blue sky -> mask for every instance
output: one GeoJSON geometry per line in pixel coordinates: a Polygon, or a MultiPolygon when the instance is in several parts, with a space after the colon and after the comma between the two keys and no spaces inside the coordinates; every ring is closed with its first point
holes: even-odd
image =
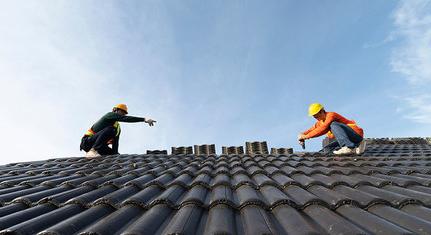
{"type": "MultiPolygon", "coordinates": [[[[160,1],[100,1],[24,1],[2,1],[0,12],[0,78],[3,90],[0,94],[0,103],[3,108],[1,127],[3,134],[0,139],[4,148],[0,163],[35,160],[56,157],[83,156],[79,149],[79,141],[85,130],[116,103],[128,103],[131,115],[148,117],[158,120],[157,126],[151,128],[143,124],[123,124],[120,146],[120,153],[142,153],[149,149],[168,149],[172,146],[190,146],[196,144],[216,144],[219,154],[222,146],[243,146],[245,141],[268,141],[269,147],[293,147],[299,151],[295,136],[315,122],[307,116],[308,104],[315,102],[322,102],[328,111],[335,111],[358,122],[368,137],[430,136],[431,130],[431,26],[431,0],[395,1],[160,1]]],[[[307,142],[307,150],[318,150],[322,141],[318,138],[307,142]]]]}

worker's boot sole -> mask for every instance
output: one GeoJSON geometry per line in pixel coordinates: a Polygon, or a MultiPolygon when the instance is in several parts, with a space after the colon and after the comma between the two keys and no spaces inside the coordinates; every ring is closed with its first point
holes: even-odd
{"type": "Polygon", "coordinates": [[[85,157],[90,159],[93,158],[97,158],[102,156],[96,151],[97,150],[92,149],[88,152],[87,153],[85,157]]]}
{"type": "Polygon", "coordinates": [[[347,147],[343,147],[340,149],[332,152],[336,155],[351,155],[355,153],[355,149],[351,149],[347,147]]]}

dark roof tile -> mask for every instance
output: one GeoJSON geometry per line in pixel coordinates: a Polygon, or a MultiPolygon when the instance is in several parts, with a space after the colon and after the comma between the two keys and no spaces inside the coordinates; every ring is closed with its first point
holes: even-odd
{"type": "Polygon", "coordinates": [[[215,187],[219,185],[225,185],[231,187],[231,180],[229,176],[225,174],[216,174],[212,181],[210,185],[210,187],[215,187]]]}
{"type": "Polygon", "coordinates": [[[194,204],[202,206],[205,205],[207,200],[206,200],[208,193],[208,189],[200,185],[195,185],[197,186],[192,187],[187,193],[181,200],[179,205],[182,206],[188,204],[194,204]]]}
{"type": "Polygon", "coordinates": [[[247,185],[243,185],[235,190],[235,194],[237,197],[238,202],[236,206],[237,207],[242,208],[249,205],[258,205],[262,207],[266,207],[264,202],[260,197],[255,189],[247,185]]]}
{"type": "Polygon", "coordinates": [[[25,204],[21,203],[12,203],[14,204],[5,205],[7,206],[0,207],[0,217],[4,217],[4,216],[12,214],[17,212],[20,211],[27,209],[29,207],[25,204]]]}
{"type": "Polygon", "coordinates": [[[191,204],[182,207],[178,210],[167,225],[162,234],[195,234],[199,226],[200,219],[202,216],[204,210],[201,207],[191,204]]]}
{"type": "Polygon", "coordinates": [[[410,189],[412,189],[419,192],[423,192],[429,194],[431,194],[431,187],[427,187],[415,185],[411,185],[407,187],[410,189]]]}
{"type": "Polygon", "coordinates": [[[347,184],[341,181],[339,181],[332,177],[331,175],[329,176],[322,174],[315,174],[311,176],[315,181],[319,182],[326,187],[331,188],[337,185],[347,185],[347,184]]]}
{"type": "Polygon", "coordinates": [[[323,201],[333,209],[345,204],[354,204],[358,203],[345,195],[341,194],[340,194],[336,191],[327,188],[319,185],[314,185],[309,188],[308,191],[312,193],[318,197],[319,199],[323,201]]]}
{"type": "MultiPolygon", "coordinates": [[[[402,179],[406,179],[411,180],[414,182],[416,182],[419,184],[426,186],[431,186],[431,177],[430,179],[427,175],[419,174],[413,174],[409,175],[401,174],[395,174],[391,176],[397,177],[402,179]]],[[[409,184],[407,185],[411,185],[413,184],[409,184]]]]}
{"type": "Polygon", "coordinates": [[[229,206],[235,207],[235,204],[232,191],[231,188],[223,185],[220,185],[213,188],[212,189],[209,203],[211,208],[212,207],[215,205],[220,204],[230,205],[229,206]]]}
{"type": "MultiPolygon", "coordinates": [[[[233,234],[236,230],[237,232],[235,219],[237,215],[236,210],[231,207],[221,204],[220,204],[211,208],[208,213],[204,230],[206,234],[233,234]]],[[[203,232],[199,234],[204,234],[203,232]]]]}
{"type": "Polygon", "coordinates": [[[152,206],[158,204],[165,204],[170,206],[171,207],[175,207],[180,203],[176,203],[184,193],[186,190],[183,186],[177,185],[173,185],[169,187],[165,190],[165,191],[155,198],[150,202],[150,206],[152,206]]]}
{"type": "Polygon", "coordinates": [[[313,185],[324,185],[323,183],[312,178],[306,175],[302,174],[296,174],[292,176],[292,180],[293,179],[300,184],[303,188],[307,188],[313,185]]]}
{"type": "Polygon", "coordinates": [[[268,176],[263,174],[257,174],[252,177],[252,178],[259,188],[265,185],[276,185],[276,182],[268,176]]]}
{"type": "Polygon", "coordinates": [[[354,201],[362,207],[365,208],[378,203],[383,204],[389,204],[389,202],[377,196],[357,189],[349,187],[349,186],[340,185],[335,187],[334,186],[334,191],[338,192],[339,194],[344,195],[354,201]]]}
{"type": "Polygon", "coordinates": [[[322,229],[311,219],[304,213],[288,205],[281,205],[271,210],[280,225],[287,234],[310,235],[315,235],[324,233],[322,229]]]}
{"type": "Polygon", "coordinates": [[[26,204],[30,206],[34,203],[36,203],[43,198],[51,196],[69,190],[69,188],[65,187],[60,187],[56,188],[53,188],[38,192],[15,198],[15,199],[11,201],[14,203],[18,203],[18,202],[26,204]]]}
{"type": "Polygon", "coordinates": [[[385,185],[393,183],[390,180],[384,179],[378,177],[366,175],[356,174],[353,175],[350,176],[350,177],[358,179],[368,183],[369,184],[370,184],[377,187],[381,187],[385,185]]]}
{"type": "Polygon", "coordinates": [[[67,185],[72,187],[76,187],[85,182],[99,177],[92,175],[90,176],[82,176],[78,178],[72,180],[68,180],[62,183],[62,185],[67,185]]]}
{"type": "Polygon", "coordinates": [[[115,192],[116,188],[110,185],[108,185],[102,187],[78,196],[70,199],[66,202],[65,203],[66,205],[71,204],[78,204],[84,207],[88,207],[92,202],[110,193],[115,192]]]}
{"type": "Polygon", "coordinates": [[[426,221],[429,221],[431,217],[431,209],[429,208],[418,205],[411,204],[402,207],[401,210],[416,217],[420,218],[426,221]]]}
{"type": "Polygon", "coordinates": [[[254,187],[258,187],[257,186],[251,178],[246,174],[235,174],[232,179],[232,184],[234,188],[237,188],[243,185],[249,185],[254,187]]]}
{"type": "Polygon", "coordinates": [[[131,196],[139,192],[138,188],[132,185],[131,185],[119,189],[96,200],[91,204],[93,205],[106,204],[111,206],[112,207],[116,208],[120,208],[123,201],[127,199],[131,196]]]}
{"type": "Polygon", "coordinates": [[[89,186],[83,186],[81,187],[75,188],[64,192],[58,193],[57,194],[42,198],[41,200],[37,202],[37,204],[50,203],[59,207],[64,203],[70,199],[86,193],[90,192],[93,188],[89,186]]]}
{"type": "Polygon", "coordinates": [[[125,182],[125,186],[134,185],[140,188],[144,188],[147,183],[151,181],[155,178],[152,174],[145,174],[141,176],[132,180],[131,180],[126,183],[125,182]]]}
{"type": "Polygon", "coordinates": [[[405,212],[386,205],[376,205],[369,208],[368,211],[390,222],[400,226],[413,232],[417,234],[431,234],[431,224],[430,222],[409,214],[405,212]]]}
{"type": "Polygon", "coordinates": [[[357,226],[356,226],[340,215],[323,206],[319,205],[312,205],[305,207],[304,212],[316,222],[326,233],[331,234],[366,234],[366,231],[357,226]]]}
{"type": "MultiPolygon", "coordinates": [[[[0,233],[15,234],[36,234],[41,231],[49,227],[75,215],[85,210],[77,205],[70,205],[63,207],[56,210],[51,210],[43,211],[43,214],[39,215],[40,216],[34,215],[28,215],[26,220],[18,222],[19,221],[14,221],[15,225],[8,228],[0,232],[0,233]]],[[[36,207],[44,207],[49,208],[53,206],[49,205],[40,205],[36,207]]]]}
{"type": "Polygon", "coordinates": [[[425,153],[431,154],[431,145],[381,145],[377,146],[370,144],[364,156],[340,157],[319,153],[273,154],[269,155],[256,152],[246,155],[242,155],[144,154],[115,155],[89,160],[82,158],[63,158],[0,166],[0,225],[4,229],[0,233],[43,234],[202,234],[334,234],[338,233],[355,234],[427,234],[431,223],[431,157],[425,153]]]}
{"type": "Polygon", "coordinates": [[[405,196],[410,197],[419,201],[423,204],[427,206],[431,206],[431,194],[420,192],[414,190],[401,187],[397,186],[388,185],[383,188],[388,191],[400,194],[405,196]]]}
{"type": "Polygon", "coordinates": [[[123,201],[122,205],[129,205],[127,204],[137,205],[143,208],[146,208],[150,201],[158,195],[163,191],[161,187],[157,185],[150,185],[142,190],[123,201]]]}
{"type": "MultiPolygon", "coordinates": [[[[63,221],[56,219],[57,224],[50,220],[48,225],[38,226],[37,223],[41,223],[41,219],[35,220],[33,224],[29,224],[28,226],[21,226],[21,228],[17,228],[17,231],[35,232],[33,233],[46,229],[38,235],[45,234],[59,234],[63,235],[70,234],[75,234],[91,224],[99,221],[114,211],[112,207],[105,205],[97,205],[86,210],[69,218],[65,216],[63,221]],[[51,227],[51,225],[55,225],[51,227]]],[[[57,216],[56,214],[52,216],[57,216]]],[[[47,219],[45,217],[45,222],[47,219]]]]}
{"type": "Polygon", "coordinates": [[[47,189],[50,189],[50,187],[44,186],[37,186],[39,187],[35,187],[23,189],[19,191],[9,192],[11,193],[6,193],[2,195],[0,195],[0,203],[4,204],[5,202],[9,202],[16,198],[21,197],[25,195],[43,191],[47,189]]]}
{"type": "Polygon", "coordinates": [[[240,210],[241,217],[242,223],[244,227],[244,234],[276,234],[277,230],[274,224],[270,218],[268,212],[262,208],[258,206],[246,206],[240,210]]]}
{"type": "Polygon", "coordinates": [[[7,194],[20,191],[26,189],[31,188],[28,186],[15,186],[13,187],[0,189],[0,197],[6,194],[7,194]]]}
{"type": "Polygon", "coordinates": [[[342,182],[352,187],[356,187],[359,185],[372,185],[369,182],[362,179],[360,179],[356,177],[354,177],[358,174],[356,173],[351,175],[335,174],[334,174],[330,176],[339,182],[342,182]]]}
{"type": "Polygon", "coordinates": [[[396,193],[383,189],[371,186],[370,186],[363,185],[358,187],[359,190],[375,195],[386,200],[394,206],[399,207],[406,204],[410,204],[412,203],[417,204],[421,203],[419,201],[411,197],[396,193]]]}
{"type": "Polygon", "coordinates": [[[369,233],[376,234],[389,234],[393,235],[397,234],[401,235],[402,234],[411,234],[411,232],[403,228],[385,220],[375,215],[357,207],[350,205],[343,205],[336,210],[339,214],[346,218],[349,218],[350,221],[354,223],[361,228],[366,229],[369,233]]]}
{"type": "Polygon", "coordinates": [[[121,234],[127,235],[138,234],[155,234],[160,228],[163,222],[170,220],[170,217],[173,210],[168,206],[164,204],[158,204],[147,211],[141,216],[121,234]]]}
{"type": "Polygon", "coordinates": [[[203,173],[204,174],[198,174],[192,182],[191,185],[201,185],[209,188],[209,186],[212,180],[211,176],[207,174],[203,173]]]}
{"type": "Polygon", "coordinates": [[[292,199],[287,196],[283,191],[276,187],[269,185],[268,185],[261,187],[260,190],[259,190],[265,200],[266,204],[262,205],[268,207],[269,207],[269,209],[276,207],[283,204],[294,205],[295,203],[292,199]]]}
{"type": "Polygon", "coordinates": [[[101,184],[101,186],[110,185],[112,185],[118,188],[122,187],[123,185],[124,184],[125,184],[136,178],[136,175],[130,174],[129,174],[109,180],[101,184]]]}
{"type": "MultiPolygon", "coordinates": [[[[98,221],[89,227],[84,229],[78,228],[82,233],[80,234],[118,234],[132,224],[139,218],[141,217],[145,210],[142,207],[133,205],[127,205],[120,208],[114,212],[110,214],[103,219],[98,221]]],[[[65,234],[70,233],[70,229],[67,224],[63,224],[63,226],[54,226],[46,230],[48,232],[56,232],[59,234],[65,234]]],[[[73,229],[71,234],[75,233],[73,229]]]]}
{"type": "Polygon", "coordinates": [[[273,174],[272,179],[277,182],[276,183],[282,187],[286,187],[290,185],[301,185],[298,182],[291,178],[283,174],[279,173],[274,175],[273,174]]]}
{"type": "Polygon", "coordinates": [[[303,208],[311,204],[325,204],[324,201],[323,201],[311,193],[302,188],[298,186],[293,185],[288,187],[283,191],[296,203],[297,207],[303,208]]]}
{"type": "Polygon", "coordinates": [[[22,210],[16,212],[0,218],[0,230],[6,229],[18,224],[32,219],[49,212],[54,211],[57,207],[50,204],[44,204],[22,210]]]}

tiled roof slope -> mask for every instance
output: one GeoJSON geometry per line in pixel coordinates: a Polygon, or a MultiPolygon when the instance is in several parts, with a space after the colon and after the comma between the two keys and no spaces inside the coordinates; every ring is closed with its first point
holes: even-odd
{"type": "Polygon", "coordinates": [[[0,167],[0,234],[193,234],[431,234],[431,146],[410,144],[371,144],[363,156],[336,158],[318,153],[309,153],[278,155],[204,155],[182,154],[172,155],[158,154],[108,156],[101,159],[65,158],[26,163],[10,164],[0,167]]]}

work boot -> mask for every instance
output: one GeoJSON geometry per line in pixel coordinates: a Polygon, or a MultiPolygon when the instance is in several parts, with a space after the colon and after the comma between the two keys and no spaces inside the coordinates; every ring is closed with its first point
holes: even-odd
{"type": "Polygon", "coordinates": [[[363,153],[364,153],[364,152],[366,148],[366,142],[367,141],[363,140],[359,143],[361,144],[356,148],[355,149],[356,154],[359,155],[363,153]]]}
{"type": "Polygon", "coordinates": [[[91,148],[86,154],[86,158],[94,158],[101,157],[101,155],[93,148],[91,148]]]}
{"type": "Polygon", "coordinates": [[[340,149],[332,152],[336,155],[349,155],[355,153],[355,149],[344,146],[345,147],[343,147],[340,149]]]}

